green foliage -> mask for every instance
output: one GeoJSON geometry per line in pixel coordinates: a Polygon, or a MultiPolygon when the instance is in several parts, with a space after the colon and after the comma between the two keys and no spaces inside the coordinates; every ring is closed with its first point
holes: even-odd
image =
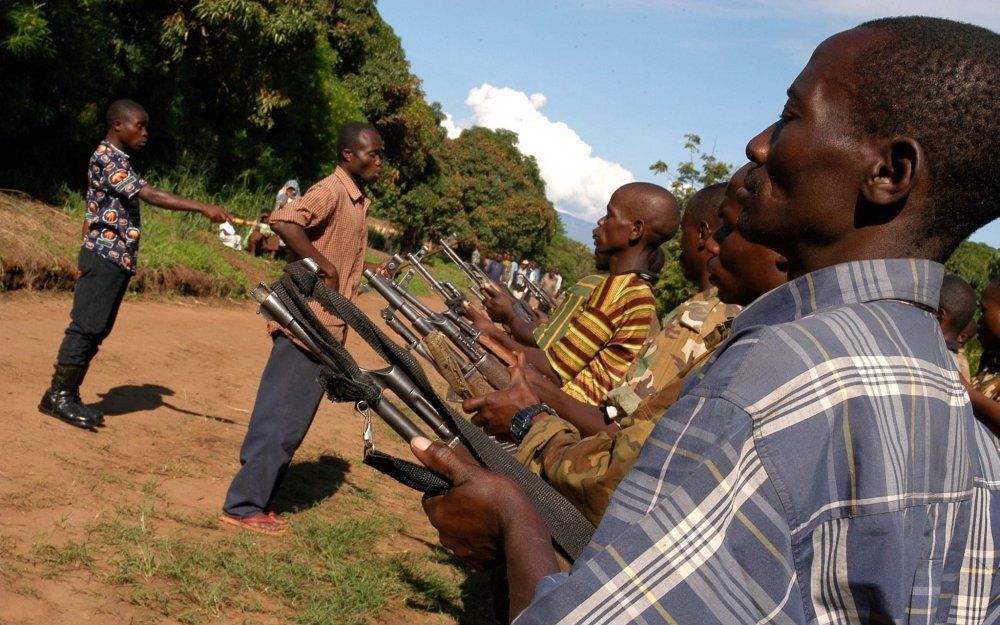
{"type": "Polygon", "coordinates": [[[454,233],[466,241],[475,240],[491,253],[507,252],[528,259],[545,259],[552,241],[561,228],[556,212],[545,196],[544,187],[535,159],[524,155],[516,148],[517,134],[507,130],[493,130],[477,127],[465,131],[457,139],[449,141],[443,146],[442,171],[439,187],[440,200],[426,216],[427,234],[433,237],[454,233]]]}
{"type": "MultiPolygon", "coordinates": [[[[684,149],[688,151],[689,157],[687,161],[681,161],[676,168],[677,173],[672,178],[669,187],[683,209],[690,197],[700,189],[710,185],[725,181],[730,177],[733,165],[717,160],[713,154],[702,152],[700,136],[694,134],[686,134],[684,149]]],[[[658,313],[662,316],[696,293],[697,287],[684,278],[679,262],[680,247],[676,237],[662,247],[667,261],[654,288],[658,313]]],[[[669,175],[669,166],[662,161],[658,161],[649,167],[655,173],[669,175]]]]}
{"type": "MultiPolygon", "coordinates": [[[[703,187],[727,180],[732,170],[733,165],[717,160],[713,154],[703,152],[701,148],[701,137],[695,134],[686,134],[684,148],[689,154],[689,160],[678,163],[676,175],[672,176],[669,188],[683,208],[692,195],[703,187]]],[[[664,174],[669,176],[669,166],[661,160],[652,164],[649,169],[656,174],[664,174]]]]}
{"type": "Polygon", "coordinates": [[[996,272],[1000,265],[1000,252],[987,244],[968,241],[963,241],[946,262],[945,267],[947,272],[958,275],[963,278],[980,294],[991,279],[997,276],[996,272]]]}
{"type": "Polygon", "coordinates": [[[548,254],[542,261],[543,271],[553,265],[559,268],[564,284],[571,285],[581,278],[596,272],[592,250],[585,245],[568,237],[560,231],[554,237],[548,250],[548,254]]]}

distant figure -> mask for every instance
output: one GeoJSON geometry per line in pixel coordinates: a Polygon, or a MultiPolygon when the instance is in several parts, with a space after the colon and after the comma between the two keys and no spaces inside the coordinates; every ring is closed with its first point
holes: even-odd
{"type": "Polygon", "coordinates": [[[301,195],[299,183],[293,179],[288,181],[277,191],[273,210],[277,210],[283,207],[288,203],[297,198],[301,195]]]}
{"type": "Polygon", "coordinates": [[[541,277],[539,286],[550,298],[552,301],[556,301],[561,285],[561,277],[558,268],[553,266],[541,277]]]}
{"type": "Polygon", "coordinates": [[[471,255],[471,264],[477,268],[481,267],[481,253],[478,244],[474,248],[471,255]]]}
{"type": "Polygon", "coordinates": [[[496,255],[496,257],[488,259],[484,270],[487,276],[494,282],[498,284],[503,281],[505,269],[502,259],[502,255],[496,255]]]}
{"type": "Polygon", "coordinates": [[[530,275],[529,261],[522,260],[519,267],[515,265],[513,269],[513,275],[510,288],[513,296],[522,300],[526,299],[528,292],[527,282],[530,275]]]}
{"type": "Polygon", "coordinates": [[[129,155],[124,150],[138,151],[147,144],[149,116],[142,106],[131,100],[116,100],[106,111],[107,134],[90,158],[83,243],[78,255],[79,276],[75,289],[70,323],[59,350],[51,385],[42,398],[39,410],[77,427],[91,429],[103,424],[103,413],[82,403],[79,390],[88,368],[103,341],[111,332],[123,297],[135,270],[141,230],[140,200],[170,210],[198,212],[215,224],[230,220],[230,215],[220,206],[184,198],[151,186],[132,169],[129,155]]]}
{"type": "Polygon", "coordinates": [[[951,274],[945,274],[941,288],[937,314],[946,346],[955,359],[963,379],[967,382],[971,379],[969,364],[962,349],[964,335],[973,319],[977,305],[976,293],[972,287],[961,277],[951,274]]]}
{"type": "Polygon", "coordinates": [[[271,214],[269,211],[262,211],[259,216],[247,237],[246,244],[246,248],[247,252],[256,257],[262,256],[266,254],[270,255],[271,261],[276,258],[282,244],[280,237],[273,232],[267,224],[271,214]]]}

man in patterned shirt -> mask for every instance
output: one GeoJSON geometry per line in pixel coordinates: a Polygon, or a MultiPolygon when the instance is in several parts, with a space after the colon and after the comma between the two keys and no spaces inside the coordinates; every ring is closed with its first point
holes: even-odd
{"type": "MultiPolygon", "coordinates": [[[[285,529],[285,521],[269,508],[295,452],[307,433],[324,393],[317,377],[323,365],[287,330],[274,321],[268,323],[268,331],[273,339],[273,347],[262,376],[247,432],[240,453],[241,467],[228,489],[220,521],[248,530],[271,535],[281,535],[285,529]]],[[[272,212],[269,221],[270,226],[285,242],[294,260],[307,257],[316,261],[326,284],[351,300],[355,299],[365,267],[381,270],[364,262],[367,239],[367,216],[371,200],[361,191],[361,185],[372,183],[379,177],[384,143],[373,125],[349,121],[341,128],[338,139],[338,165],[331,175],[315,184],[301,197],[272,212]]],[[[345,341],[348,328],[343,320],[325,311],[315,300],[311,305],[313,312],[336,340],[345,341]]]]}
{"type": "Polygon", "coordinates": [[[559,574],[548,532],[534,507],[512,482],[465,461],[444,445],[418,437],[410,443],[416,456],[455,485],[444,495],[424,498],[424,508],[446,546],[468,561],[484,563],[501,548],[508,573],[511,610],[519,624],[658,623],[996,623],[999,617],[1000,457],[997,440],[973,418],[969,400],[935,318],[944,261],[963,239],[998,216],[998,181],[991,173],[1000,138],[995,108],[1000,70],[1000,36],[986,29],[932,17],[878,19],[825,40],[793,83],[781,118],[747,144],[752,166],[741,194],[740,233],[779,252],[788,260],[790,282],[754,301],[734,322],[730,336],[661,418],[632,470],[621,482],[589,546],[567,574],[559,574]]]}
{"type": "Polygon", "coordinates": [[[78,255],[79,276],[75,288],[70,324],[59,349],[52,382],[39,404],[39,411],[81,428],[92,429],[103,424],[103,415],[97,410],[84,404],[79,396],[79,388],[100,345],[111,331],[129,282],[135,271],[141,229],[140,200],[166,209],[198,212],[214,223],[226,222],[230,217],[222,207],[184,198],[150,186],[132,169],[126,149],[136,151],[144,148],[148,137],[148,113],[138,104],[129,100],[118,100],[111,104],[106,114],[107,132],[89,162],[83,243],[78,255]]]}

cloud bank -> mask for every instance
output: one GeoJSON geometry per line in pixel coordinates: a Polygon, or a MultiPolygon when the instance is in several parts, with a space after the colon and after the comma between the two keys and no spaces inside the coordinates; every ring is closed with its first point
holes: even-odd
{"type": "Polygon", "coordinates": [[[478,125],[493,130],[503,128],[516,132],[519,137],[518,147],[522,152],[535,158],[546,186],[546,195],[559,210],[593,222],[604,214],[607,201],[614,189],[635,179],[632,173],[619,164],[593,155],[593,150],[576,132],[563,122],[551,120],[541,112],[547,98],[541,93],[530,94],[506,87],[495,87],[486,82],[479,87],[471,89],[465,103],[471,110],[471,117],[456,122],[448,113],[442,124],[450,137],[458,136],[462,129],[478,125]]]}

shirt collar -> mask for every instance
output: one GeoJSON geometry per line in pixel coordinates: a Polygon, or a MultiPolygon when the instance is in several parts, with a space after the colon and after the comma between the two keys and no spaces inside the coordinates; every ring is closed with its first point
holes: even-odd
{"type": "Polygon", "coordinates": [[[364,196],[362,192],[353,178],[342,167],[338,165],[335,170],[335,174],[341,181],[344,185],[352,201],[357,202],[363,198],[364,196]]]}
{"type": "Polygon", "coordinates": [[[111,142],[105,139],[101,141],[101,144],[111,148],[121,155],[126,159],[130,159],[130,155],[113,145],[111,142]]]}
{"type": "Polygon", "coordinates": [[[939,305],[939,293],[944,273],[944,265],[924,259],[878,259],[843,263],[811,272],[772,290],[751,303],[736,319],[733,326],[734,334],[745,328],[760,325],[772,325],[793,321],[816,312],[844,305],[891,299],[903,301],[934,312],[939,305]]]}

